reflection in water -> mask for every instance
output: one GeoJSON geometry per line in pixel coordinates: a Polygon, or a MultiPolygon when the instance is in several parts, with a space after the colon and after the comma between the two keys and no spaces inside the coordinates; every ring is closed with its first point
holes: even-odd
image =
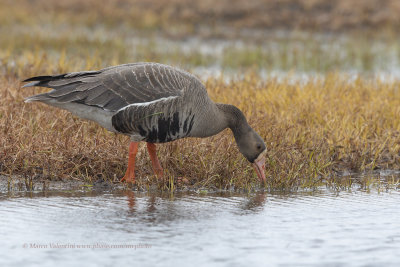
{"type": "Polygon", "coordinates": [[[52,266],[57,262],[63,261],[71,265],[131,265],[136,262],[143,266],[154,266],[158,264],[175,266],[195,264],[206,266],[219,265],[223,266],[292,265],[327,265],[336,266],[354,263],[361,265],[399,265],[400,237],[398,204],[400,200],[399,191],[381,194],[357,192],[329,193],[270,194],[262,192],[246,195],[223,193],[203,195],[187,194],[166,195],[124,191],[115,193],[83,192],[54,193],[23,195],[0,195],[0,229],[2,237],[0,245],[4,254],[0,259],[0,266],[13,266],[28,265],[40,262],[42,266],[52,266]],[[54,249],[50,248],[36,249],[24,249],[22,245],[31,243],[44,245],[52,243],[85,244],[150,244],[146,248],[128,249],[54,249]]]}
{"type": "Polygon", "coordinates": [[[127,190],[129,191],[125,191],[124,193],[127,197],[129,210],[132,214],[133,213],[136,211],[135,206],[135,193],[133,191],[127,190]]]}
{"type": "Polygon", "coordinates": [[[244,209],[249,210],[255,210],[261,207],[265,204],[266,200],[266,193],[264,192],[258,192],[260,193],[256,193],[255,196],[251,197],[249,197],[248,201],[245,202],[244,209]]]}
{"type": "MultiPolygon", "coordinates": [[[[260,208],[264,205],[266,201],[267,193],[263,192],[258,192],[251,196],[249,196],[241,207],[245,210],[251,210],[255,211],[260,208]]],[[[135,192],[130,190],[126,190],[121,193],[126,196],[128,207],[130,213],[136,213],[136,205],[135,192]]],[[[156,198],[159,197],[165,199],[162,195],[150,194],[148,198],[146,206],[147,206],[146,211],[149,212],[156,212],[156,198]]],[[[219,197],[228,197],[232,195],[231,193],[221,194],[220,192],[219,197]]],[[[187,197],[191,194],[186,194],[187,197]]],[[[173,204],[173,201],[170,203],[173,204]]],[[[206,198],[203,199],[206,200],[206,198]]]]}
{"type": "MultiPolygon", "coordinates": [[[[128,206],[130,213],[135,213],[136,211],[136,209],[135,204],[136,206],[135,192],[128,190],[126,191],[123,192],[123,193],[127,198],[128,206]]],[[[156,200],[156,194],[152,194],[154,195],[150,195],[150,197],[147,203],[147,212],[152,212],[156,210],[155,206],[156,200]]]]}
{"type": "Polygon", "coordinates": [[[154,194],[150,196],[150,200],[148,202],[148,206],[147,210],[148,212],[152,212],[156,210],[155,205],[156,200],[156,196],[154,194]]]}

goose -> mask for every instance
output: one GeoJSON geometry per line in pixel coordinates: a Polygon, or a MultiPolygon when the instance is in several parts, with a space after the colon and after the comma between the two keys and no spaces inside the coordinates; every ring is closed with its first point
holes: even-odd
{"type": "Polygon", "coordinates": [[[33,102],[38,101],[59,108],[64,109],[81,118],[93,121],[112,132],[130,136],[128,164],[126,172],[120,181],[135,183],[135,161],[139,142],[146,142],[154,173],[160,178],[164,173],[156,154],[156,144],[168,142],[187,137],[207,137],[217,134],[227,128],[231,129],[240,152],[253,166],[260,181],[265,184],[265,162],[266,146],[262,138],[251,128],[242,112],[236,107],[230,104],[214,103],[209,97],[205,87],[198,78],[187,72],[174,67],[157,63],[143,62],[114,66],[95,71],[82,71],[50,76],[40,76],[29,78],[22,82],[29,82],[22,87],[37,86],[51,88],[51,91],[27,97],[24,102],[33,102]]]}

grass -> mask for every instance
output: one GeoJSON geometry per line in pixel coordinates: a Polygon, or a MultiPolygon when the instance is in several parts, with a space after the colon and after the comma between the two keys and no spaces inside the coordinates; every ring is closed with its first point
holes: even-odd
{"type": "MultiPolygon", "coordinates": [[[[399,169],[400,105],[399,82],[383,82],[376,79],[369,80],[361,78],[351,80],[344,75],[332,73],[324,77],[297,84],[290,80],[262,79],[254,73],[248,73],[242,78],[230,81],[212,78],[204,82],[213,101],[234,104],[244,111],[250,123],[265,140],[268,148],[268,154],[266,166],[267,187],[276,190],[294,190],[300,188],[313,188],[323,185],[345,185],[349,183],[363,183],[362,179],[342,181],[339,174],[343,171],[367,172],[379,169],[399,169]]],[[[128,138],[123,136],[110,133],[93,123],[81,120],[64,111],[37,103],[25,104],[22,98],[44,90],[36,88],[21,89],[21,76],[11,74],[0,77],[0,146],[2,150],[0,156],[1,175],[22,175],[47,179],[76,179],[92,182],[98,179],[117,181],[126,170],[128,138]]],[[[252,190],[258,186],[257,178],[249,164],[238,151],[230,131],[226,130],[219,135],[205,139],[185,139],[158,146],[160,159],[168,179],[160,181],[153,177],[150,162],[143,145],[139,150],[137,165],[137,187],[145,189],[156,183],[160,189],[184,188],[188,186],[195,188],[242,189],[252,190]]],[[[68,61],[50,62],[43,60],[39,66],[44,66],[48,74],[70,69],[68,61]]],[[[28,69],[21,69],[22,74],[26,72],[30,74],[28,69]]]]}
{"type": "MultiPolygon", "coordinates": [[[[89,183],[97,180],[118,181],[126,170],[128,138],[110,133],[91,122],[81,120],[64,111],[37,103],[25,104],[23,98],[45,90],[38,88],[21,89],[21,80],[33,76],[103,68],[107,66],[140,61],[154,61],[173,65],[190,70],[195,69],[224,70],[227,74],[218,78],[203,78],[213,101],[234,104],[244,111],[250,122],[265,140],[268,148],[266,172],[268,182],[266,186],[272,190],[295,190],[299,188],[313,188],[323,185],[335,188],[349,188],[355,183],[365,188],[384,179],[393,186],[399,185],[399,179],[393,176],[383,178],[375,175],[374,170],[381,169],[399,170],[399,133],[399,80],[380,80],[367,75],[354,76],[355,72],[365,73],[390,72],[400,67],[399,23],[397,14],[400,7],[395,0],[384,1],[378,6],[371,6],[372,1],[356,1],[358,8],[353,10],[351,1],[341,0],[334,5],[324,5],[324,0],[308,1],[288,0],[275,5],[275,1],[255,1],[245,7],[249,12],[237,12],[236,7],[243,6],[242,0],[232,6],[228,0],[215,3],[175,0],[171,1],[113,0],[101,6],[95,1],[3,0],[0,4],[0,61],[0,175],[23,175],[28,188],[37,180],[75,179],[89,183]],[[318,73],[317,78],[296,82],[298,72],[318,73]],[[263,75],[274,71],[286,73],[278,79],[263,75]],[[368,175],[353,177],[341,175],[349,171],[368,175]],[[287,25],[283,32],[279,25],[287,25]],[[343,74],[349,70],[353,75],[343,74]]],[[[154,184],[161,190],[192,188],[242,189],[251,190],[260,186],[251,167],[238,151],[230,132],[228,130],[209,139],[186,139],[159,146],[159,153],[167,178],[159,182],[153,175],[145,147],[140,147],[137,164],[137,187],[145,189],[152,188],[154,184]]]]}
{"type": "MultiPolygon", "coordinates": [[[[315,33],[313,27],[296,28],[286,31],[276,31],[277,27],[253,27],[245,32],[246,23],[230,25],[233,18],[222,16],[217,25],[225,25],[223,33],[217,32],[209,34],[199,30],[193,31],[179,28],[195,28],[191,19],[183,19],[178,24],[179,17],[172,19],[173,12],[162,8],[169,5],[172,10],[182,7],[199,10],[197,2],[191,6],[177,0],[172,2],[164,1],[154,5],[139,1],[117,0],[109,1],[107,5],[94,4],[93,0],[83,2],[74,0],[61,3],[53,0],[28,1],[24,0],[8,1],[0,1],[0,35],[5,38],[0,38],[0,67],[4,73],[19,72],[12,67],[21,63],[38,64],[45,57],[57,60],[64,57],[75,70],[88,69],[98,66],[104,67],[111,64],[144,61],[155,61],[187,67],[216,67],[222,70],[235,72],[250,68],[260,71],[330,72],[335,71],[388,72],[400,69],[400,45],[398,32],[381,28],[377,31],[364,31],[331,33],[325,32],[315,33]],[[160,9],[169,14],[164,16],[155,16],[160,9]],[[178,34],[170,34],[178,26],[178,34]],[[77,63],[77,59],[86,59],[77,63]],[[157,18],[157,20],[150,19],[146,17],[157,18]]],[[[300,8],[304,4],[297,0],[287,0],[299,6],[298,12],[306,8],[300,8]]],[[[220,10],[230,11],[226,3],[222,1],[217,4],[225,7],[220,10]]],[[[392,28],[399,29],[396,25],[397,21],[393,20],[392,28]]],[[[326,0],[316,0],[315,4],[326,0]]],[[[362,20],[355,16],[354,21],[362,20]]],[[[206,29],[215,29],[209,25],[206,29]]],[[[384,5],[393,2],[388,0],[384,5]]],[[[358,5],[368,5],[363,2],[358,5]]],[[[256,21],[260,18],[254,17],[256,21]]]]}
{"type": "Polygon", "coordinates": [[[8,37],[0,39],[0,70],[6,68],[5,72],[13,71],[13,66],[24,64],[39,64],[45,57],[50,58],[67,60],[74,69],[87,69],[97,66],[105,67],[110,61],[112,64],[144,61],[155,61],[182,66],[187,68],[200,67],[211,67],[230,72],[237,72],[245,69],[252,68],[260,73],[274,71],[318,72],[322,73],[335,71],[384,72],[389,72],[400,69],[400,43],[397,35],[386,35],[385,41],[378,36],[352,35],[317,35],[310,33],[290,32],[283,36],[276,33],[270,33],[262,36],[261,40],[249,39],[243,39],[236,41],[195,38],[188,38],[184,40],[169,39],[154,35],[144,36],[137,35],[135,31],[129,28],[121,27],[110,29],[100,25],[92,29],[87,26],[74,27],[52,25],[47,31],[40,27],[13,26],[0,28],[0,35],[8,37]],[[77,62],[77,59],[86,61],[77,62]]]}

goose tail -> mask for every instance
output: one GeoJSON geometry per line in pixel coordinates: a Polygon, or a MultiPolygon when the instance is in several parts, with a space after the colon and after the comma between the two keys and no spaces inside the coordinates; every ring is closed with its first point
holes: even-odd
{"type": "Polygon", "coordinates": [[[24,99],[24,102],[27,103],[36,101],[40,101],[42,102],[48,100],[52,99],[51,98],[48,94],[49,93],[42,93],[44,94],[40,94],[28,97],[24,99]]]}

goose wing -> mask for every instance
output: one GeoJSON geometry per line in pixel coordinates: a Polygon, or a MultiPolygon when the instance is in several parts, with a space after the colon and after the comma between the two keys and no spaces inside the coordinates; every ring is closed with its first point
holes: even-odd
{"type": "Polygon", "coordinates": [[[188,136],[191,132],[194,124],[195,114],[191,105],[187,105],[181,98],[174,96],[166,98],[162,98],[158,100],[149,102],[129,105],[123,108],[114,114],[111,119],[113,128],[118,132],[130,135],[132,140],[140,141],[145,140],[148,142],[157,143],[167,142],[188,136]]]}
{"type": "Polygon", "coordinates": [[[135,63],[116,66],[103,69],[99,71],[89,71],[70,73],[53,76],[44,76],[32,77],[23,82],[30,82],[23,87],[38,86],[52,88],[53,90],[49,92],[29,97],[26,100],[27,102],[34,101],[65,103],[64,107],[70,103],[77,103],[100,108],[107,111],[117,111],[131,104],[145,103],[167,98],[182,96],[185,89],[195,77],[188,73],[169,66],[155,63],[135,63]]]}

